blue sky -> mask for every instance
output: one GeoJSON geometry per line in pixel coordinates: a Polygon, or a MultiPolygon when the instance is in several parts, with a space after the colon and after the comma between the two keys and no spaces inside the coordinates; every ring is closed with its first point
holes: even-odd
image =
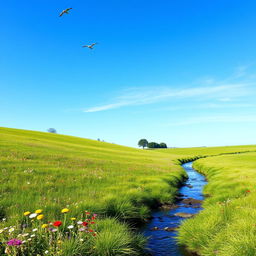
{"type": "Polygon", "coordinates": [[[9,0],[1,3],[0,26],[1,30],[0,85],[0,126],[45,131],[50,127],[56,128],[59,133],[95,139],[99,138],[109,142],[136,147],[138,139],[146,137],[149,141],[166,142],[170,147],[256,144],[256,116],[256,30],[255,1],[217,0],[162,0],[158,1],[142,0],[111,0],[107,1],[49,0],[9,0]],[[73,7],[69,14],[59,18],[58,15],[64,8],[73,7]],[[98,42],[94,50],[80,47],[93,42],[98,42]]]}

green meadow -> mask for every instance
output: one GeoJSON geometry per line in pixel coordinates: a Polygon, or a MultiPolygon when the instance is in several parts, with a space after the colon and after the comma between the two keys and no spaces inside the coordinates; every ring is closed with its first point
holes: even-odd
{"type": "Polygon", "coordinates": [[[211,157],[200,159],[194,162],[194,168],[205,175],[209,182],[205,187],[204,192],[208,196],[203,204],[204,210],[197,216],[184,222],[179,231],[179,243],[187,245],[190,250],[195,251],[202,255],[236,256],[241,255],[251,256],[256,255],[256,162],[256,153],[252,152],[250,153],[236,154],[211,157]]]}
{"type": "MultiPolygon", "coordinates": [[[[54,238],[57,243],[48,250],[48,255],[142,255],[145,239],[140,235],[136,234],[135,229],[137,223],[142,222],[150,216],[150,210],[164,203],[172,203],[178,187],[187,176],[179,164],[193,159],[204,158],[195,162],[195,167],[207,176],[209,183],[204,191],[211,196],[204,203],[205,210],[193,219],[187,221],[180,229],[180,243],[187,244],[190,249],[198,251],[204,255],[215,255],[216,250],[221,255],[244,255],[224,253],[238,250],[234,244],[244,238],[241,248],[246,245],[248,250],[252,250],[255,242],[254,231],[253,217],[256,201],[253,197],[256,178],[254,178],[255,164],[254,160],[256,153],[231,154],[238,152],[256,151],[256,146],[237,146],[227,147],[147,150],[136,149],[98,141],[62,135],[6,128],[0,128],[0,192],[0,216],[3,220],[1,226],[12,229],[12,225],[16,227],[21,223],[27,223],[27,217],[22,214],[27,211],[31,213],[38,209],[43,209],[43,220],[29,222],[28,227],[63,219],[65,224],[73,226],[70,218],[82,219],[86,218],[85,211],[97,214],[97,220],[93,230],[95,237],[85,237],[88,243],[82,243],[85,239],[80,237],[81,243],[76,243],[77,233],[72,231],[74,236],[71,240],[64,240],[64,227],[54,238]],[[69,209],[66,214],[61,213],[62,209],[69,209]],[[236,236],[230,236],[239,229],[236,236]],[[228,241],[224,246],[222,241],[228,241]]],[[[11,255],[41,255],[47,246],[40,248],[34,245],[33,253],[10,252],[11,255]]],[[[49,237],[40,229],[40,239],[45,242],[49,237]]],[[[6,239],[4,235],[0,232],[1,239],[6,239]]],[[[255,255],[249,253],[245,255],[255,255]]]]}

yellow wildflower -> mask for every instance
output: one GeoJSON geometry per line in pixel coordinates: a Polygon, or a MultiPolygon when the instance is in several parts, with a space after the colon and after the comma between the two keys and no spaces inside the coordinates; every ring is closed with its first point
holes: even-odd
{"type": "Polygon", "coordinates": [[[37,220],[41,220],[45,217],[43,216],[45,215],[41,214],[37,216],[37,220]]]}
{"type": "Polygon", "coordinates": [[[65,208],[61,210],[62,213],[66,213],[70,211],[69,210],[68,208],[65,208]]]}
{"type": "Polygon", "coordinates": [[[47,228],[48,226],[48,224],[42,224],[41,228],[42,227],[43,228],[47,228]]]}
{"type": "Polygon", "coordinates": [[[43,210],[41,209],[39,209],[34,212],[38,214],[39,214],[43,212],[43,210]]]}
{"type": "Polygon", "coordinates": [[[72,221],[77,220],[75,219],[77,218],[74,217],[70,218],[72,221]]]}
{"type": "Polygon", "coordinates": [[[27,216],[31,214],[29,213],[31,212],[27,211],[25,213],[24,211],[24,216],[27,216]]]}

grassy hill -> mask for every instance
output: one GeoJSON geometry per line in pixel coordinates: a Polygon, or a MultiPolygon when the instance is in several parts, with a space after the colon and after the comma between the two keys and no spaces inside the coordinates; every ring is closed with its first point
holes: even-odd
{"type": "MultiPolygon", "coordinates": [[[[0,171],[1,175],[0,198],[0,217],[6,219],[2,226],[26,224],[25,230],[17,229],[17,235],[37,225],[64,218],[65,225],[72,225],[70,218],[86,219],[85,210],[99,215],[94,229],[96,237],[90,239],[86,236],[87,241],[86,246],[82,243],[76,244],[77,239],[72,240],[74,244],[62,237],[63,231],[67,232],[67,228],[58,229],[58,233],[64,240],[60,245],[56,243],[49,253],[51,255],[80,255],[78,251],[85,255],[135,255],[140,254],[143,247],[143,238],[132,233],[131,228],[123,222],[134,223],[148,217],[150,208],[166,202],[172,203],[178,185],[184,178],[185,174],[179,164],[190,159],[204,156],[256,150],[256,146],[242,146],[207,148],[174,149],[156,150],[141,150],[93,140],[54,134],[6,128],[0,128],[0,171]],[[27,217],[22,214],[27,211],[33,213],[37,209],[42,209],[44,213],[43,220],[29,222],[27,217]],[[61,210],[66,208],[70,211],[64,215],[61,210]]],[[[49,237],[41,230],[40,240],[46,241],[49,237]]],[[[40,248],[31,255],[41,254],[40,248]]]]}
{"type": "Polygon", "coordinates": [[[158,152],[135,149],[123,146],[74,137],[45,133],[4,128],[0,128],[1,183],[1,197],[0,202],[3,206],[0,215],[17,218],[22,211],[31,210],[39,207],[49,209],[53,217],[64,207],[68,206],[78,212],[82,209],[89,209],[98,213],[125,218],[143,218],[148,214],[145,205],[152,205],[159,201],[170,201],[170,195],[176,190],[171,187],[170,183],[176,186],[178,181],[184,173],[181,168],[173,163],[168,155],[158,152]]]}
{"type": "MultiPolygon", "coordinates": [[[[42,209],[44,214],[43,224],[57,220],[63,220],[62,209],[66,208],[71,210],[64,216],[68,218],[67,225],[72,225],[71,217],[83,221],[88,218],[84,214],[85,210],[98,214],[99,217],[94,228],[97,232],[97,238],[85,244],[70,245],[65,238],[62,246],[56,244],[47,249],[51,255],[80,255],[77,251],[84,255],[135,255],[140,254],[144,239],[140,236],[133,234],[130,227],[126,224],[122,224],[117,220],[132,222],[142,220],[149,216],[149,208],[163,202],[171,202],[175,193],[178,184],[182,179],[184,173],[181,167],[172,162],[171,158],[164,153],[130,148],[102,142],[68,136],[45,133],[4,128],[0,128],[0,170],[1,174],[0,199],[0,216],[6,220],[2,227],[12,225],[19,226],[21,222],[27,224],[28,220],[30,229],[37,228],[42,221],[36,220],[32,223],[23,213],[28,211],[32,213],[37,209],[42,209]]],[[[17,229],[16,236],[30,231],[17,229]]],[[[40,249],[35,249],[31,255],[42,254],[40,249]]],[[[6,240],[6,234],[0,232],[3,236],[0,241],[6,240]]],[[[31,248],[39,248],[36,244],[31,248]]],[[[23,255],[30,255],[28,251],[23,255]]],[[[41,240],[45,240],[40,235],[41,240]]]]}
{"type": "Polygon", "coordinates": [[[209,182],[204,191],[211,196],[205,200],[203,207],[206,208],[196,217],[185,222],[180,229],[180,243],[185,244],[192,250],[200,252],[200,255],[209,255],[232,256],[242,255],[251,256],[256,255],[256,163],[256,152],[251,153],[217,156],[198,160],[194,163],[194,167],[205,175],[209,182]]]}

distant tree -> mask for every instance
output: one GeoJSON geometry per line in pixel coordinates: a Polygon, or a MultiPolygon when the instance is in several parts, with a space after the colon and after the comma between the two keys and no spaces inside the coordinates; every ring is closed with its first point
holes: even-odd
{"type": "Polygon", "coordinates": [[[54,128],[49,128],[47,131],[50,133],[57,133],[56,129],[54,128]]]}
{"type": "Polygon", "coordinates": [[[159,144],[155,142],[149,142],[148,144],[148,148],[160,148],[160,144],[159,144]]]}
{"type": "Polygon", "coordinates": [[[97,140],[97,141],[101,141],[99,137],[97,140]]]}
{"type": "Polygon", "coordinates": [[[160,148],[167,148],[167,144],[162,142],[163,143],[158,144],[160,145],[160,148]]]}
{"type": "Polygon", "coordinates": [[[138,145],[139,147],[143,147],[143,149],[148,146],[148,141],[145,139],[141,139],[140,141],[139,139],[138,145]]]}

